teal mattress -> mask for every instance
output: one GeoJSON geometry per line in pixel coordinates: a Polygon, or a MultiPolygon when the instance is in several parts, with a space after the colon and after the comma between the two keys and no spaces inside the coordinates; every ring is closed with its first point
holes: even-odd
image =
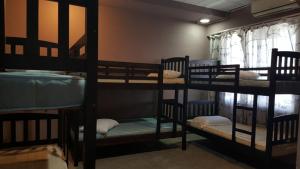
{"type": "MultiPolygon", "coordinates": [[[[97,140],[102,139],[109,138],[113,138],[125,136],[130,136],[146,134],[155,134],[156,132],[156,128],[157,120],[154,118],[142,118],[140,119],[136,119],[125,122],[120,123],[117,127],[113,128],[105,135],[99,134],[98,132],[96,136],[97,140]]],[[[173,123],[162,123],[161,126],[161,132],[171,132],[173,128],[173,123]]],[[[79,140],[82,141],[83,139],[83,132],[79,132],[79,140]]],[[[180,125],[179,127],[178,125],[177,130],[180,129],[180,125]]]]}
{"type": "Polygon", "coordinates": [[[74,107],[81,106],[83,102],[84,97],[85,79],[78,77],[66,75],[61,75],[52,73],[36,72],[0,72],[0,112],[4,112],[22,110],[52,109],[74,107]]]}

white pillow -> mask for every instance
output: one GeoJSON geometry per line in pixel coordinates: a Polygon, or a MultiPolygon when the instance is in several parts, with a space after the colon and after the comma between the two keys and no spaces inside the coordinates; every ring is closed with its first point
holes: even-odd
{"type": "MultiPolygon", "coordinates": [[[[172,79],[179,78],[181,76],[181,72],[176,71],[172,70],[164,70],[163,73],[163,77],[167,79],[172,79]]],[[[151,73],[146,77],[158,77],[158,74],[156,73],[151,73]]]]}
{"type": "MultiPolygon", "coordinates": [[[[111,129],[119,125],[119,124],[116,120],[110,119],[98,119],[97,122],[97,132],[104,135],[111,129]]],[[[84,127],[82,126],[78,129],[81,131],[85,130],[84,129],[84,127]]]]}
{"type": "MultiPolygon", "coordinates": [[[[259,79],[259,75],[260,76],[258,73],[249,71],[240,71],[240,79],[249,80],[255,80],[259,79]]],[[[234,79],[234,75],[220,75],[216,77],[219,79],[234,79]]]]}
{"type": "Polygon", "coordinates": [[[220,116],[201,116],[194,118],[191,122],[195,124],[198,124],[196,125],[202,127],[209,126],[219,126],[230,125],[232,124],[230,119],[220,116]]]}

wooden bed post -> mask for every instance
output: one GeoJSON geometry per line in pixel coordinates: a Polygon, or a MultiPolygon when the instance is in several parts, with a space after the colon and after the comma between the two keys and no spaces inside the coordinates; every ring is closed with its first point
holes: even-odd
{"type": "Polygon", "coordinates": [[[96,110],[97,106],[97,76],[98,54],[98,0],[90,0],[86,2],[87,6],[86,11],[86,27],[87,43],[86,47],[87,65],[86,91],[86,96],[85,100],[86,102],[85,106],[84,119],[84,130],[85,128],[84,134],[83,153],[84,169],[95,169],[96,149],[96,122],[97,114],[96,110]]]}
{"type": "Polygon", "coordinates": [[[277,60],[277,55],[278,51],[277,49],[273,49],[272,52],[271,64],[270,75],[270,85],[269,94],[270,92],[269,99],[268,109],[267,124],[267,130],[266,149],[266,157],[265,166],[266,168],[270,168],[272,159],[272,145],[273,127],[274,109],[275,105],[275,101],[276,83],[276,70],[277,64],[276,66],[277,60]]]}
{"type": "MultiPolygon", "coordinates": [[[[219,106],[220,92],[216,91],[215,92],[214,102],[215,106],[214,104],[215,113],[214,111],[215,115],[219,115],[219,106]]],[[[216,64],[218,66],[220,66],[221,62],[218,60],[216,64]]],[[[217,70],[218,72],[218,69],[217,70]]]]}
{"type": "Polygon", "coordinates": [[[173,134],[175,137],[177,129],[177,125],[179,110],[178,106],[179,99],[178,94],[179,96],[179,90],[177,89],[175,89],[174,97],[175,101],[174,109],[173,114],[173,134]]]}
{"type": "Polygon", "coordinates": [[[59,24],[58,29],[59,27],[58,34],[58,45],[59,43],[58,50],[58,56],[60,57],[69,58],[69,5],[68,0],[63,0],[59,2],[58,8],[59,24]]]}
{"type": "Polygon", "coordinates": [[[182,125],[182,150],[186,150],[187,141],[186,138],[186,125],[187,121],[188,105],[188,90],[189,70],[189,56],[186,56],[185,59],[185,82],[183,98],[183,108],[182,125]]]}
{"type": "Polygon", "coordinates": [[[161,62],[161,64],[159,68],[158,83],[158,99],[157,114],[157,118],[156,135],[156,139],[160,139],[161,122],[161,118],[163,110],[163,80],[164,61],[163,59],[161,62]]]}
{"type": "Polygon", "coordinates": [[[1,72],[3,68],[4,70],[3,62],[2,60],[5,54],[5,5],[4,0],[1,0],[0,5],[0,26],[1,24],[0,29],[0,70],[1,72]]]}
{"type": "Polygon", "coordinates": [[[38,57],[39,55],[38,33],[39,22],[38,18],[39,14],[38,8],[39,10],[39,0],[27,0],[27,35],[28,41],[26,42],[26,46],[24,50],[24,52],[27,56],[34,57],[38,57]]]}

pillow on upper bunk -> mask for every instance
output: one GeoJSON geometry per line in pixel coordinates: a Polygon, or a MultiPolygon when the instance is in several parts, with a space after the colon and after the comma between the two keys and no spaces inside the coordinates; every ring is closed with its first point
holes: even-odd
{"type": "MultiPolygon", "coordinates": [[[[98,119],[97,122],[97,132],[104,135],[111,129],[119,125],[119,124],[116,120],[110,119],[98,119]]],[[[84,127],[82,125],[79,129],[79,131],[83,132],[84,131],[84,127]]]]}
{"type": "MultiPolygon", "coordinates": [[[[255,80],[259,79],[259,75],[260,76],[258,73],[250,71],[240,71],[240,79],[249,80],[255,80]]],[[[220,75],[216,77],[219,79],[234,79],[234,76],[232,75],[220,75]]]]}
{"type": "MultiPolygon", "coordinates": [[[[164,70],[163,73],[163,77],[167,79],[175,79],[180,77],[181,76],[181,72],[176,71],[172,70],[164,70]]],[[[158,74],[156,73],[151,73],[146,77],[158,77],[158,74]]]]}
{"type": "Polygon", "coordinates": [[[202,128],[202,127],[209,126],[217,126],[230,125],[232,124],[230,119],[226,118],[227,117],[217,116],[201,116],[197,117],[191,120],[191,123],[202,128]]]}

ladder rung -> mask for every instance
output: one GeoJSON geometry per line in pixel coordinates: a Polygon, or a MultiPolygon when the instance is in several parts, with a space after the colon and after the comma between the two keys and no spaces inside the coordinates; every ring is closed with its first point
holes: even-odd
{"type": "Polygon", "coordinates": [[[254,111],[254,108],[250,107],[242,106],[236,106],[236,110],[237,109],[243,110],[254,111]]]}
{"type": "Polygon", "coordinates": [[[254,133],[246,130],[236,128],[235,131],[246,134],[250,135],[254,135],[252,134],[254,133]]]}

